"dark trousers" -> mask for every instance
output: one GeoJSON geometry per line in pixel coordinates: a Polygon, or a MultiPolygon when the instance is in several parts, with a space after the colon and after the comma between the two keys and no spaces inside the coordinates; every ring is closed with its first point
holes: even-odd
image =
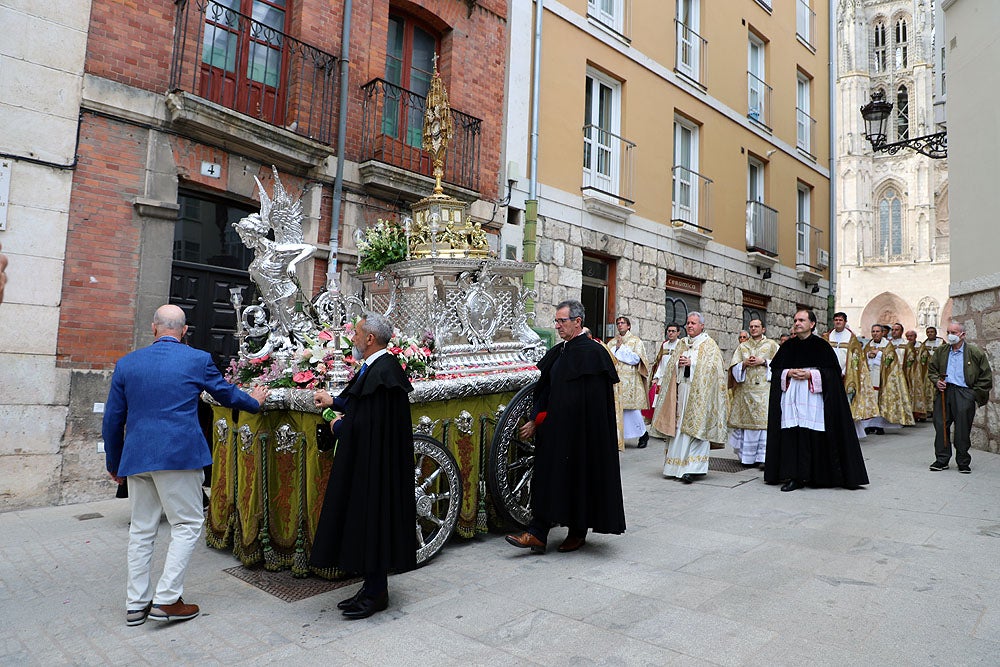
{"type": "MultiPolygon", "coordinates": [[[[547,542],[547,537],[549,530],[553,527],[554,523],[538,518],[533,518],[527,528],[528,532],[543,542],[547,542]]],[[[587,527],[581,528],[570,527],[568,533],[568,537],[576,537],[585,538],[588,531],[587,527]]]]}
{"type": "Polygon", "coordinates": [[[362,588],[364,595],[368,597],[376,597],[387,590],[387,582],[388,572],[369,572],[364,574],[364,582],[362,588]]]}
{"type": "Polygon", "coordinates": [[[943,394],[945,412],[942,416],[942,392],[935,392],[933,418],[936,433],[935,444],[936,464],[947,465],[950,460],[953,446],[955,451],[955,459],[958,466],[968,466],[972,460],[969,451],[971,444],[970,435],[976,409],[976,404],[973,391],[969,388],[948,384],[943,394]]]}

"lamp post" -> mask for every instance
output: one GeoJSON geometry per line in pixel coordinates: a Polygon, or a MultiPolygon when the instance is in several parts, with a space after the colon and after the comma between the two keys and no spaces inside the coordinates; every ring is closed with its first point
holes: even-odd
{"type": "Polygon", "coordinates": [[[871,94],[871,101],[859,109],[865,121],[865,135],[871,144],[873,151],[894,154],[903,148],[909,148],[934,159],[940,159],[947,158],[947,132],[940,132],[924,136],[906,139],[891,143],[887,143],[887,125],[892,114],[893,103],[886,101],[884,91],[877,90],[871,94]]]}

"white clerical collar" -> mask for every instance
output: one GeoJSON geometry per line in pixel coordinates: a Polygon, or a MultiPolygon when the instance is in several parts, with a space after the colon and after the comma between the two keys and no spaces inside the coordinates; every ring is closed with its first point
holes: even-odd
{"type": "Polygon", "coordinates": [[[702,333],[695,337],[688,337],[689,343],[691,345],[696,345],[700,344],[708,338],[708,334],[706,332],[702,332],[702,333]]]}

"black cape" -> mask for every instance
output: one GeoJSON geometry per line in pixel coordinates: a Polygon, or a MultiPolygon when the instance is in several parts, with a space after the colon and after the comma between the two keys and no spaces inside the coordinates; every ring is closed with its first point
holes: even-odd
{"type": "Polygon", "coordinates": [[[360,377],[355,376],[337,398],[338,407],[343,404],[344,417],[339,429],[339,439],[311,552],[311,564],[317,567],[336,567],[344,571],[364,574],[414,569],[416,563],[413,435],[408,394],[413,389],[396,359],[386,353],[379,358],[360,377]]]}
{"type": "Polygon", "coordinates": [[[598,533],[620,534],[626,530],[617,444],[617,427],[613,386],[619,379],[610,355],[601,344],[581,335],[550,350],[537,365],[542,373],[534,395],[534,415],[545,411],[546,417],[536,430],[534,471],[531,483],[531,508],[535,518],[574,528],[589,528],[598,533]]]}
{"type": "Polygon", "coordinates": [[[810,486],[839,486],[852,488],[869,483],[866,469],[843,383],[839,362],[831,345],[817,335],[804,339],[793,337],[782,344],[770,365],[772,376],[769,404],[764,480],[771,485],[791,478],[805,482],[810,486]],[[797,427],[788,429],[781,429],[781,374],[785,369],[818,368],[823,387],[825,433],[797,427]]]}

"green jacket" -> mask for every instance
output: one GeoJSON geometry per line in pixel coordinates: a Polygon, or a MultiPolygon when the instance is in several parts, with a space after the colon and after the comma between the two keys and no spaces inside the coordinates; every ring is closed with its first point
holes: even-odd
{"type": "MultiPolygon", "coordinates": [[[[993,383],[991,368],[987,357],[983,351],[975,345],[965,341],[963,351],[965,383],[974,393],[977,405],[981,407],[988,402],[993,383]]],[[[948,356],[951,346],[946,344],[936,348],[928,367],[928,379],[933,383],[947,374],[948,356]]]]}

